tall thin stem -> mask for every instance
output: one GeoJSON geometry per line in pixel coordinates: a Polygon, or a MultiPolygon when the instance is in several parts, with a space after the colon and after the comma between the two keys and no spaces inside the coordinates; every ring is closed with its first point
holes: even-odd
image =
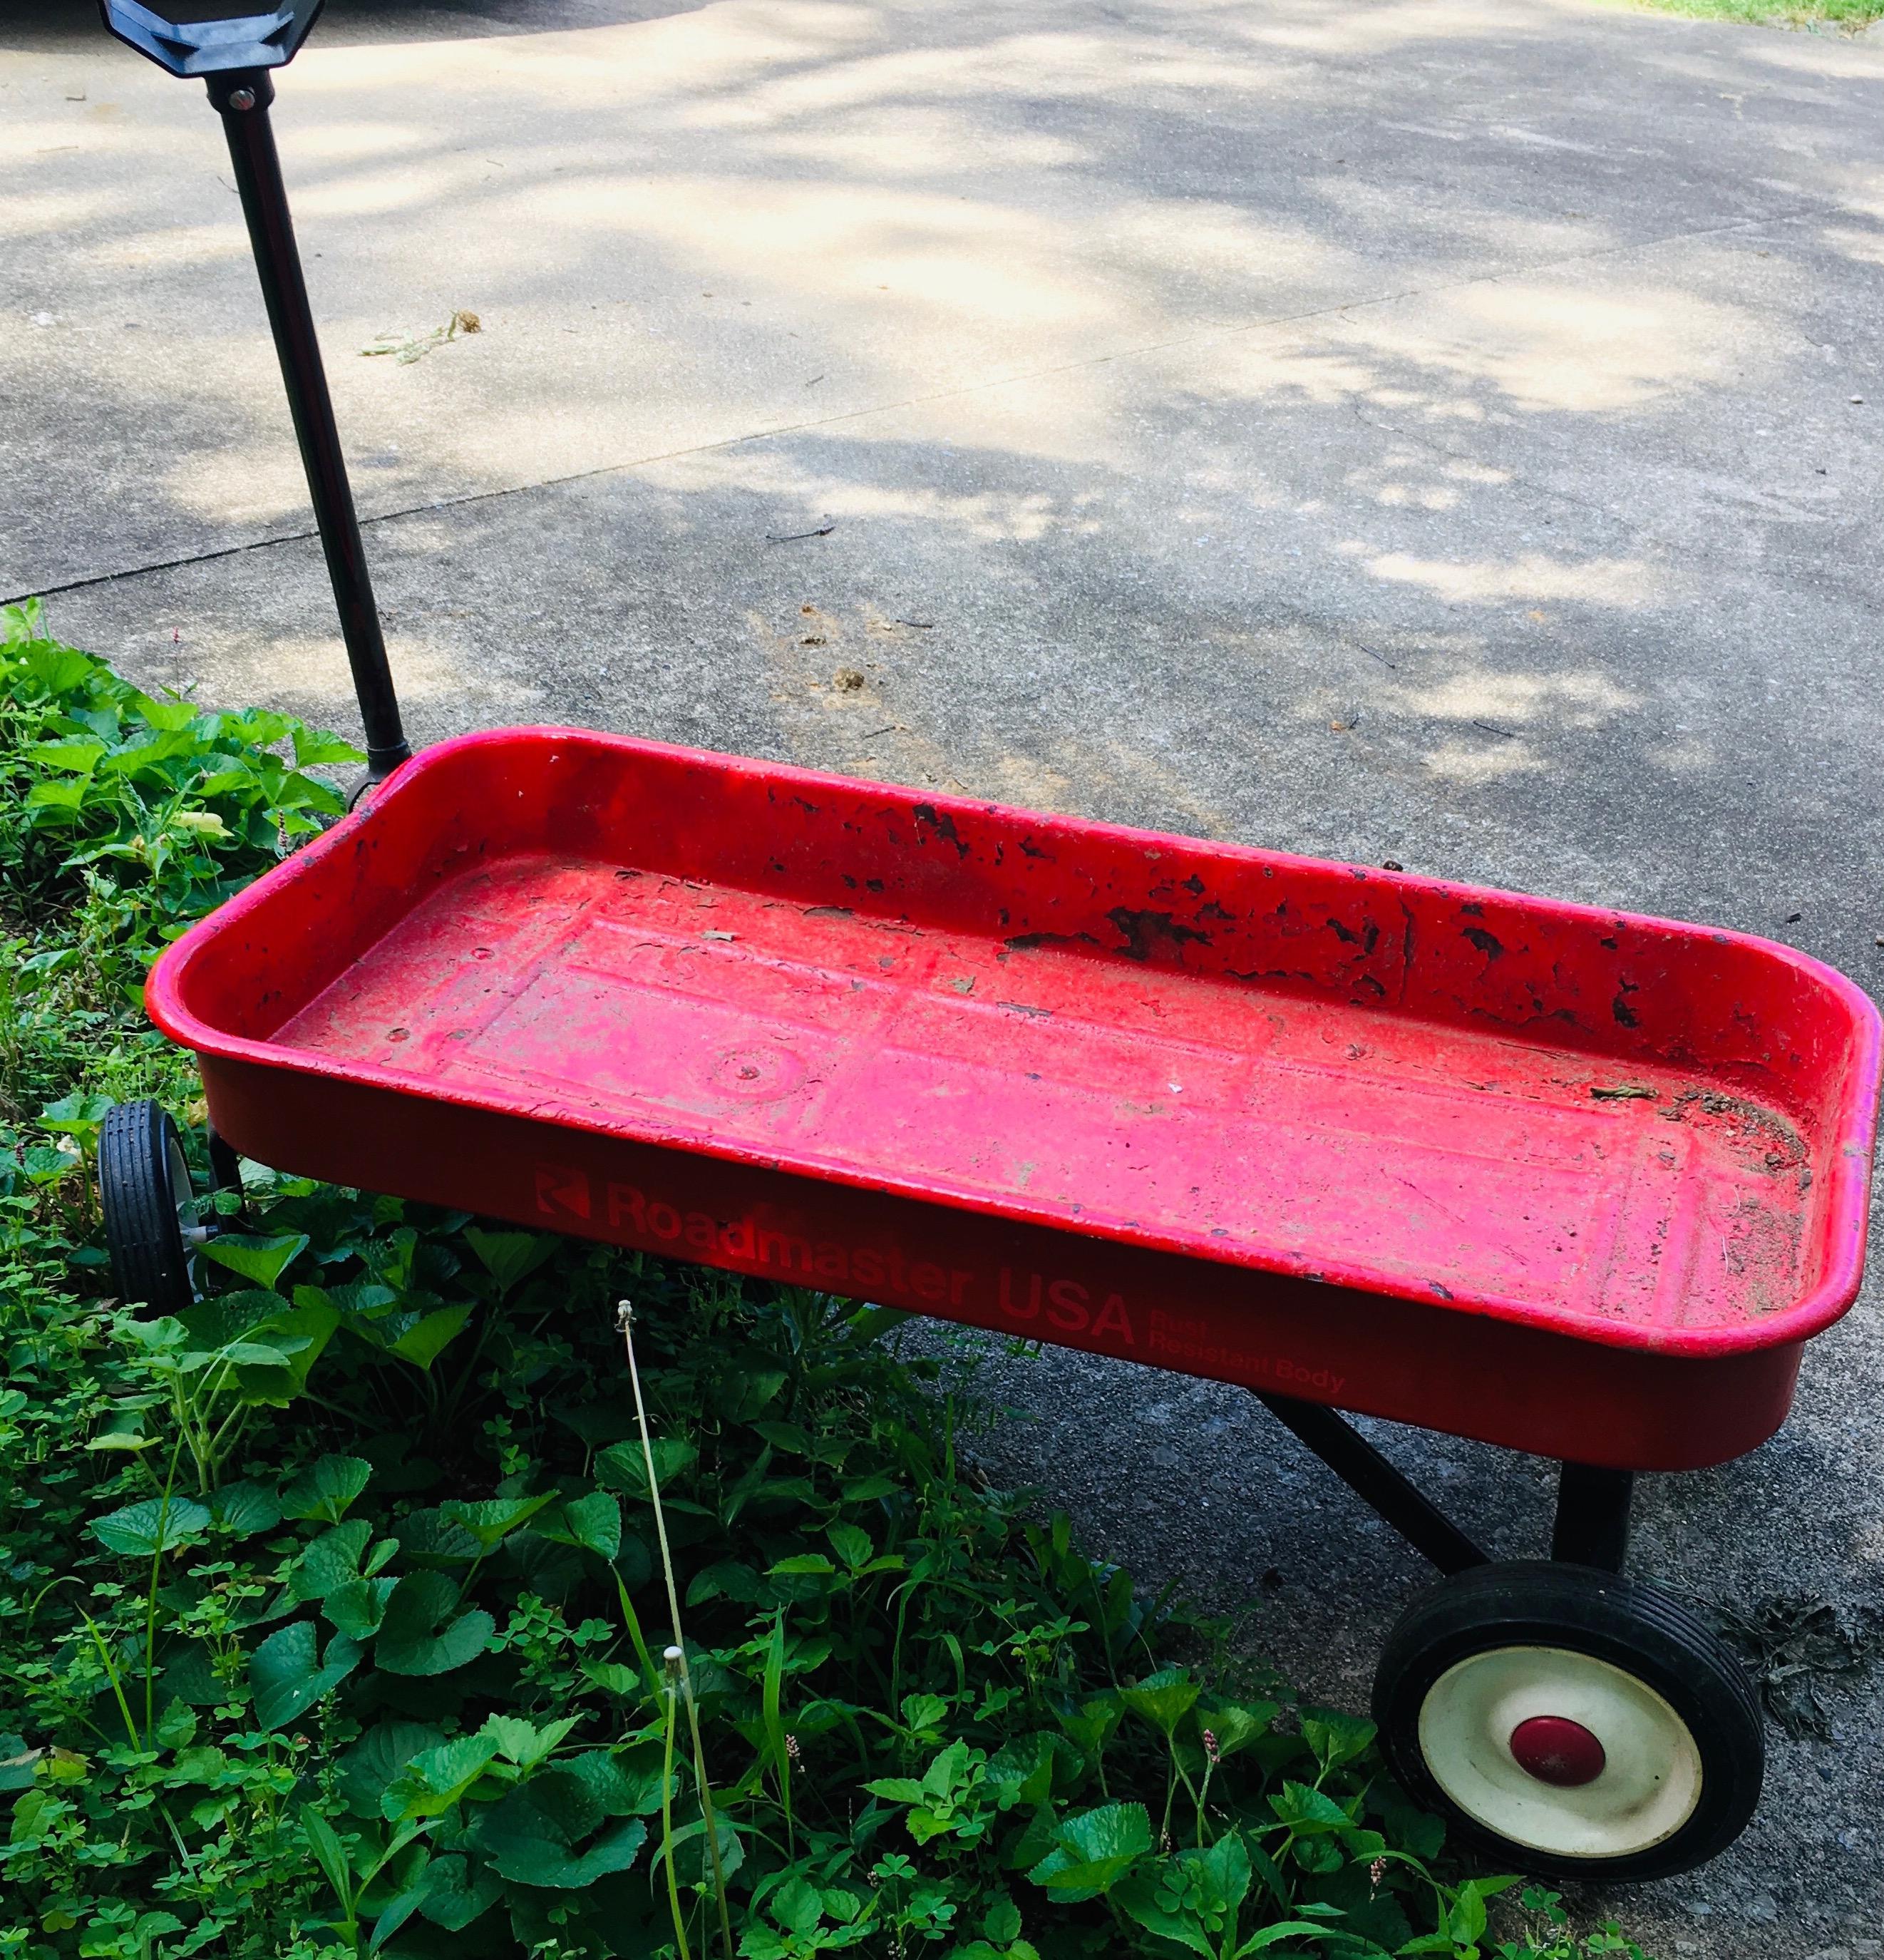
{"type": "Polygon", "coordinates": [[[717,1822],[705,1765],[696,1707],[686,1659],[676,1580],[667,1535],[632,1333],[633,1303],[624,1299],[618,1303],[617,1323],[623,1335],[666,1587],[669,1604],[674,1643],[666,1656],[671,1674],[676,1669],[687,1712],[709,1860],[712,1870],[726,1960],[734,1960],[724,1873],[717,1835],[717,1822]]]}

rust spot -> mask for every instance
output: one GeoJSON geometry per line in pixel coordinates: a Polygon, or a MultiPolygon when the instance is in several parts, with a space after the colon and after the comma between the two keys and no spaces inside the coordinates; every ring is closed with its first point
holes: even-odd
{"type": "Polygon", "coordinates": [[[1199,874],[1194,873],[1182,882],[1183,888],[1188,890],[1195,896],[1201,897],[1206,888],[1199,874]]]}
{"type": "Polygon", "coordinates": [[[1006,947],[1012,950],[1029,950],[1047,947],[1063,947],[1080,945],[1097,947],[1100,942],[1092,935],[1086,933],[1066,934],[1040,931],[1014,935],[1005,941],[1006,947]]]}
{"type": "Polygon", "coordinates": [[[971,848],[960,836],[952,816],[938,812],[934,806],[925,803],[913,806],[913,813],[919,830],[926,829],[955,848],[959,858],[966,859],[971,848]]]}
{"type": "Polygon", "coordinates": [[[1129,957],[1142,961],[1150,959],[1154,946],[1161,943],[1180,952],[1185,942],[1209,944],[1209,935],[1176,922],[1171,913],[1120,906],[1114,908],[1106,915],[1126,942],[1123,950],[1129,957]]]}
{"type": "Polygon", "coordinates": [[[1635,1028],[1639,1025],[1639,1018],[1628,1002],[1624,992],[1618,992],[1612,1004],[1612,1015],[1616,1022],[1625,1027],[1635,1028]]]}
{"type": "MultiPolygon", "coordinates": [[[[1463,936],[1490,959],[1495,959],[1503,956],[1505,949],[1495,935],[1480,928],[1466,927],[1463,929],[1463,936]]],[[[1467,906],[1463,909],[1470,912],[1478,912],[1482,909],[1476,906],[1467,906]]]]}

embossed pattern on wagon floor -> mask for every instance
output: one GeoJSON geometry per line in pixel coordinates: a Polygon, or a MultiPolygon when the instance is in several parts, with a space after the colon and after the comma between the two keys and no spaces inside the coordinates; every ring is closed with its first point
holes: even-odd
{"type": "Polygon", "coordinates": [[[1042,1214],[1087,1230],[1149,1233],[1179,1249],[1456,1299],[1515,1300],[1594,1319],[1667,1327],[1744,1324],[1791,1303],[1806,1287],[1800,1252],[1813,1182],[1803,1144],[1779,1117],[1671,1069],[1637,1068],[1621,1096],[1600,1059],[1466,1029],[1450,1033],[1447,1066],[1435,1070],[1431,1029],[1388,1011],[1280,994],[1082,953],[919,928],[904,921],[592,863],[522,858],[442,889],[279,1034],[279,1040],[473,1093],[529,1093],[538,1113],[1042,1214]]]}

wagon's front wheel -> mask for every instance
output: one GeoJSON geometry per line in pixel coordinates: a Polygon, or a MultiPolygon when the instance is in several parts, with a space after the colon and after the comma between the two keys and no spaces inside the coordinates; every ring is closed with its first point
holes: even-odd
{"type": "Polygon", "coordinates": [[[1410,1794],[1503,1860],[1538,1875],[1594,1881],[1648,1879],[1685,1871],[1717,1854],[1743,1831],[1758,1801],[1765,1760],[1760,1708],[1744,1668],[1691,1612],[1657,1589],[1588,1567],[1528,1561],[1479,1566],[1449,1579],[1412,1605],[1390,1635],[1374,1683],[1374,1711],[1387,1755],[1410,1794]]]}
{"type": "Polygon", "coordinates": [[[116,1104],[106,1113],[98,1135],[97,1172],[105,1232],[120,1295],[128,1303],[148,1305],[163,1314],[181,1312],[195,1297],[190,1268],[195,1249],[208,1236],[209,1204],[196,1195],[178,1128],[161,1106],[152,1100],[116,1104]]]}

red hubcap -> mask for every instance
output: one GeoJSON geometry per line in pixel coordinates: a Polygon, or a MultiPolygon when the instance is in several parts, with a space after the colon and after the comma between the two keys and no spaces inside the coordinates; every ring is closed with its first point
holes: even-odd
{"type": "Polygon", "coordinates": [[[1539,1716],[1523,1721],[1512,1732],[1509,1745],[1514,1758],[1528,1774],[1548,1784],[1563,1787],[1583,1787],[1595,1780],[1606,1767],[1606,1754],[1598,1738],[1581,1723],[1565,1717],[1539,1716]]]}

